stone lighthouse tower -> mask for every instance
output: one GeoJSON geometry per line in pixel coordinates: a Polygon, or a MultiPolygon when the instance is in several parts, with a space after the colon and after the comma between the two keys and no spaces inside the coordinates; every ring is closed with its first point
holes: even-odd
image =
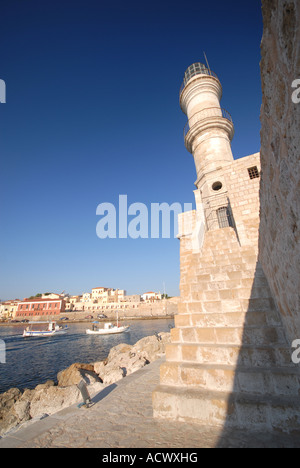
{"type": "Polygon", "coordinates": [[[182,89],[180,95],[180,107],[189,119],[184,131],[186,148],[193,154],[195,162],[197,174],[196,186],[200,189],[203,185],[202,176],[216,170],[218,167],[222,167],[226,163],[233,163],[233,158],[230,143],[233,137],[234,131],[232,120],[228,112],[220,108],[220,102],[222,95],[222,88],[217,76],[200,63],[195,63],[189,67],[185,73],[182,89]]]}
{"type": "Polygon", "coordinates": [[[175,327],[171,331],[171,343],[166,346],[166,361],[160,367],[160,384],[153,393],[153,408],[155,417],[182,421],[196,422],[207,426],[249,428],[249,421],[254,429],[284,428],[288,420],[290,425],[299,426],[300,416],[297,392],[300,387],[299,369],[291,368],[289,346],[267,281],[258,259],[260,153],[234,159],[230,148],[234,130],[231,117],[220,105],[222,89],[219,79],[209,68],[200,63],[194,63],[186,70],[180,93],[180,105],[188,119],[184,132],[185,147],[194,157],[197,177],[195,184],[196,210],[179,214],[180,264],[180,296],[179,311],[175,318],[175,327]],[[298,382],[289,387],[288,382],[294,380],[298,382]]]}
{"type": "Polygon", "coordinates": [[[223,175],[223,167],[229,163],[233,163],[233,157],[230,144],[234,134],[234,128],[230,114],[219,105],[222,95],[222,87],[217,75],[201,63],[194,63],[186,70],[180,93],[180,107],[189,119],[184,129],[185,145],[188,151],[193,154],[197,177],[195,184],[198,190],[195,194],[198,211],[205,210],[203,221],[208,224],[209,229],[218,227],[218,215],[223,226],[232,224],[231,210],[226,198],[227,190],[223,175]],[[224,206],[224,212],[217,212],[217,205],[224,206]]]}

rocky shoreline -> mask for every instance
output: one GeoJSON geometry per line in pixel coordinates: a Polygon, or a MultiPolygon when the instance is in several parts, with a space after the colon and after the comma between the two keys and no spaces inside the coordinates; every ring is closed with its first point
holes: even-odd
{"type": "Polygon", "coordinates": [[[107,358],[103,361],[95,362],[91,364],[75,363],[66,369],[61,371],[57,375],[57,384],[51,380],[36,386],[33,390],[27,389],[23,391],[16,388],[11,388],[7,392],[0,394],[0,438],[14,430],[19,426],[31,420],[38,420],[55,413],[74,404],[80,404],[83,400],[78,384],[83,380],[87,386],[88,391],[91,397],[97,394],[105,388],[159,358],[165,351],[165,346],[170,340],[170,333],[160,333],[141,339],[135,345],[119,344],[111,349],[107,358]]]}

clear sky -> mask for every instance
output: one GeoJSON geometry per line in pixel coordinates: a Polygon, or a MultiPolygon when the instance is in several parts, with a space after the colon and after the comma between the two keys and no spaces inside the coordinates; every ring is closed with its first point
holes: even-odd
{"type": "Polygon", "coordinates": [[[193,203],[196,174],[193,159],[184,147],[183,130],[186,119],[179,106],[179,91],[186,68],[192,63],[203,60],[205,50],[211,69],[218,75],[223,87],[222,106],[231,113],[235,126],[235,135],[232,145],[234,157],[238,158],[260,151],[260,124],[261,86],[259,65],[262,28],[260,1],[227,0],[174,2],[161,0],[142,1],[62,0],[2,0],[0,8],[1,21],[0,42],[0,79],[5,80],[7,89],[6,104],[0,104],[0,168],[1,178],[0,213],[0,299],[23,298],[39,292],[65,292],[78,295],[99,286],[127,289],[128,295],[153,290],[163,292],[164,286],[169,295],[179,295],[179,241],[175,239],[99,239],[96,234],[96,207],[103,202],[113,203],[118,208],[119,195],[127,194],[128,204],[140,202],[150,208],[150,203],[193,203]]]}

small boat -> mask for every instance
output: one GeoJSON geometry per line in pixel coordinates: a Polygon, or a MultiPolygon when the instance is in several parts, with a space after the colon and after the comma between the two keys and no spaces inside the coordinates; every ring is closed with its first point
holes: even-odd
{"type": "Polygon", "coordinates": [[[63,327],[57,325],[56,322],[52,321],[32,321],[34,322],[29,322],[30,325],[23,331],[23,337],[42,337],[51,336],[59,334],[64,334],[67,332],[68,328],[66,325],[63,329],[63,327]],[[47,329],[41,329],[35,330],[32,326],[39,324],[45,324],[49,325],[47,329]]]}
{"type": "Polygon", "coordinates": [[[95,335],[101,335],[116,334],[126,332],[128,332],[130,328],[129,326],[124,326],[120,325],[118,319],[118,315],[117,317],[117,323],[118,324],[114,325],[111,323],[106,323],[104,324],[104,328],[98,328],[97,326],[93,325],[92,329],[86,329],[86,334],[95,335]]]}

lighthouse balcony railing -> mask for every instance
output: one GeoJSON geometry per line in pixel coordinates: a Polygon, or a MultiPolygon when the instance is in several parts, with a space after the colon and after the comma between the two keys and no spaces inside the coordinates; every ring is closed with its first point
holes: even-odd
{"type": "Polygon", "coordinates": [[[184,138],[185,138],[189,131],[200,122],[205,120],[209,118],[220,117],[226,119],[232,123],[232,118],[228,111],[222,108],[218,107],[213,107],[211,108],[207,108],[200,111],[191,116],[188,121],[184,128],[184,138]]]}
{"type": "Polygon", "coordinates": [[[209,69],[207,69],[202,67],[199,69],[195,68],[194,70],[190,71],[189,72],[185,77],[181,85],[179,94],[180,96],[183,90],[190,80],[192,78],[197,75],[207,75],[215,77],[217,79],[219,79],[216,73],[209,69]]]}

